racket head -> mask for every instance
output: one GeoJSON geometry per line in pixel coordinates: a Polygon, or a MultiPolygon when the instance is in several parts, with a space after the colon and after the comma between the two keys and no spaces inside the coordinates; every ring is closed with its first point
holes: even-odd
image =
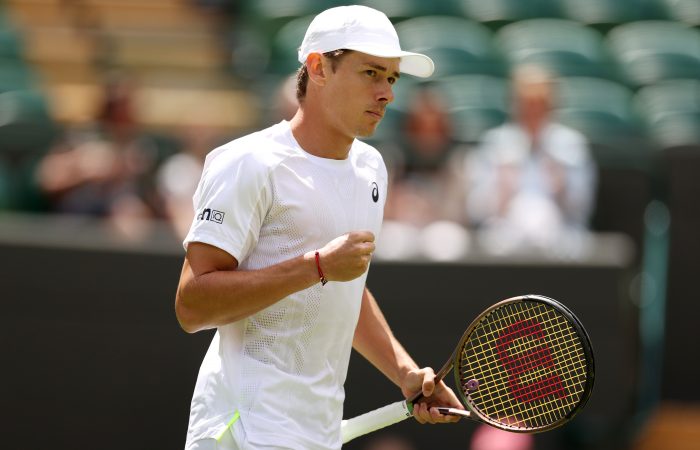
{"type": "Polygon", "coordinates": [[[464,404],[476,419],[507,431],[533,433],[550,430],[570,421],[581,409],[590,397],[594,382],[594,363],[593,352],[589,337],[578,318],[565,306],[553,299],[537,295],[525,295],[504,300],[490,307],[474,320],[461,339],[454,356],[453,371],[458,392],[464,404]]]}

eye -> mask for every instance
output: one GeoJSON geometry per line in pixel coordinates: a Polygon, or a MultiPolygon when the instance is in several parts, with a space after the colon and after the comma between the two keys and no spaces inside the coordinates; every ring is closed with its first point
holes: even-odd
{"type": "Polygon", "coordinates": [[[389,84],[393,85],[394,84],[396,83],[397,79],[393,77],[389,77],[388,80],[389,84]]]}
{"type": "Polygon", "coordinates": [[[375,70],[369,69],[365,71],[366,74],[371,77],[375,77],[377,74],[377,72],[375,70]]]}

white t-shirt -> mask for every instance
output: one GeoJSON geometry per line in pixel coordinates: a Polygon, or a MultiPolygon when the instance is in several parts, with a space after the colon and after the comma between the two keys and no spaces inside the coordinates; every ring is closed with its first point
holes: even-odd
{"type": "MultiPolygon", "coordinates": [[[[346,373],[367,274],[349,282],[330,282],[324,286],[318,284],[289,296],[244,320],[219,327],[201,366],[193,397],[187,438],[188,444],[200,439],[219,435],[237,411],[240,417],[232,428],[238,445],[244,449],[251,445],[278,445],[301,450],[341,448],[340,430],[346,373]]],[[[194,196],[195,218],[184,243],[203,242],[223,249],[239,261],[239,270],[254,270],[270,266],[320,248],[333,239],[349,231],[368,230],[378,235],[382,222],[387,183],[387,172],[380,154],[371,146],[355,140],[346,160],[319,158],[304,151],[294,139],[288,122],[284,121],[269,128],[233,141],[212,151],[207,157],[200,182],[194,196]]]]}
{"type": "MultiPolygon", "coordinates": [[[[479,148],[466,159],[467,187],[467,209],[472,223],[486,224],[498,215],[498,209],[502,201],[501,197],[509,195],[504,179],[511,183],[515,194],[544,200],[555,205],[565,225],[581,228],[586,228],[593,209],[596,183],[596,167],[585,138],[579,131],[551,121],[543,127],[540,134],[536,153],[532,148],[531,138],[519,124],[507,123],[486,132],[479,148]],[[562,177],[563,189],[563,199],[556,201],[552,180],[553,172],[562,177]]],[[[524,224],[525,220],[521,217],[514,217],[512,222],[524,224]]],[[[524,208],[530,216],[534,215],[531,210],[524,208]]]]}

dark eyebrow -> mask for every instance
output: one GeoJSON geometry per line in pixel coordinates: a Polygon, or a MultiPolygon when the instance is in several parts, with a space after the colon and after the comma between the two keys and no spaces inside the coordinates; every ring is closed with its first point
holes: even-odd
{"type": "MultiPolygon", "coordinates": [[[[388,70],[387,68],[378,64],[372,63],[366,63],[366,65],[375,69],[383,72],[387,72],[388,70]]],[[[397,72],[393,72],[392,76],[397,79],[400,78],[400,74],[397,72]]]]}

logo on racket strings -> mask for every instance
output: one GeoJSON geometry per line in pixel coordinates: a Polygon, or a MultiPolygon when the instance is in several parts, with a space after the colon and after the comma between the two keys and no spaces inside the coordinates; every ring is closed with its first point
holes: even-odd
{"type": "Polygon", "coordinates": [[[566,398],[567,394],[561,380],[560,376],[552,373],[556,367],[550,348],[544,340],[545,334],[540,323],[534,319],[519,321],[509,326],[500,333],[497,342],[497,349],[499,361],[508,373],[508,389],[515,399],[521,402],[527,403],[547,397],[552,396],[559,398],[566,398]],[[549,375],[527,383],[521,381],[526,374],[536,375],[535,371],[545,371],[549,375]],[[524,345],[526,340],[540,345],[524,345]],[[514,341],[519,341],[518,345],[514,341]]]}

